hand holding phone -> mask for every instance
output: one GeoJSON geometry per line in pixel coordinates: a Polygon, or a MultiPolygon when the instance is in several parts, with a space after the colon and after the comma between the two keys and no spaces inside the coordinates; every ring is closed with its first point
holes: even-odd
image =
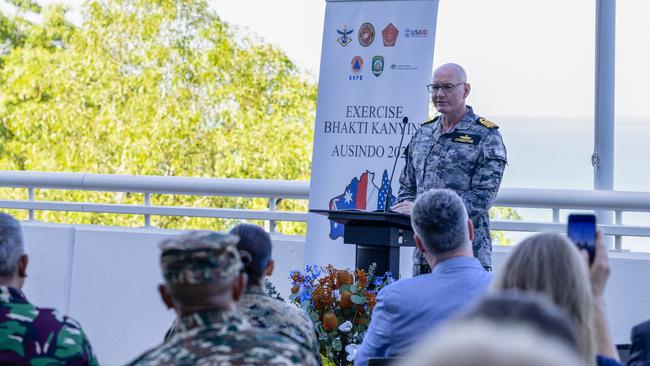
{"type": "Polygon", "coordinates": [[[567,233],[569,237],[576,245],[580,249],[586,250],[589,256],[589,264],[592,264],[596,255],[596,219],[594,214],[570,214],[568,220],[568,226],[567,233]]]}

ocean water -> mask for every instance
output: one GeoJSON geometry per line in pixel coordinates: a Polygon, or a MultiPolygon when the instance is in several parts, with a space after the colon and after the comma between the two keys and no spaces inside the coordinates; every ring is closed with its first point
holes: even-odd
{"type": "MultiPolygon", "coordinates": [[[[504,174],[502,187],[573,189],[593,189],[593,168],[590,161],[594,143],[594,124],[591,118],[536,118],[496,117],[492,119],[499,124],[508,152],[509,163],[504,174]]],[[[614,190],[625,191],[650,192],[650,120],[617,117],[615,136],[614,190]]],[[[650,238],[630,238],[623,239],[623,248],[635,251],[650,252],[650,238]]],[[[526,220],[547,221],[551,219],[551,210],[516,209],[526,220]]],[[[633,225],[650,226],[650,213],[624,213],[623,223],[633,225]]],[[[516,241],[529,234],[509,233],[508,237],[516,241]]],[[[562,210],[560,219],[565,220],[569,212],[562,210]]]]}

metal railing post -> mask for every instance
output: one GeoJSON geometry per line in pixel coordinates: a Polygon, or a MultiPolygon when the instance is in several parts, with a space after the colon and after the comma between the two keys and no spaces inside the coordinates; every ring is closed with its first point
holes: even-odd
{"type": "MultiPolygon", "coordinates": [[[[151,206],[151,193],[147,192],[145,192],[144,195],[144,205],[147,206],[151,206]]],[[[145,214],[144,217],[144,226],[147,227],[151,227],[151,215],[147,214],[145,214]]]]}
{"type": "Polygon", "coordinates": [[[558,208],[553,208],[552,211],[552,217],[553,223],[559,223],[560,221],[560,209],[558,208]]]}
{"type": "MultiPolygon", "coordinates": [[[[269,208],[269,211],[275,212],[277,208],[277,198],[275,197],[270,197],[269,200],[268,204],[269,208]]],[[[274,220],[269,220],[268,230],[271,234],[276,232],[276,221],[274,220]]]]}
{"type": "MultiPolygon", "coordinates": [[[[36,190],[32,187],[29,187],[28,190],[28,200],[31,202],[35,201],[35,194],[34,190],[36,190]]],[[[28,217],[29,221],[35,221],[35,213],[33,209],[29,209],[28,212],[28,217]]]]}
{"type": "MultiPolygon", "coordinates": [[[[615,213],[615,224],[620,227],[623,223],[623,211],[621,210],[616,210],[615,213]]],[[[615,235],[615,245],[614,249],[618,251],[622,251],[622,236],[620,235],[615,235]]]]}
{"type": "MultiPolygon", "coordinates": [[[[615,58],[616,0],[596,0],[595,64],[594,137],[594,151],[591,158],[594,171],[594,190],[614,190],[615,130],[615,58]]],[[[607,210],[597,210],[598,221],[602,224],[612,224],[612,212],[607,210]]],[[[608,249],[612,249],[613,244],[610,236],[605,238],[605,243],[608,249]]]]}

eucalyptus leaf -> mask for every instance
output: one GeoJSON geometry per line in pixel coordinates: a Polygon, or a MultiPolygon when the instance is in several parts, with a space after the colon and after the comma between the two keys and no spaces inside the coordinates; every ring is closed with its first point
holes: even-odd
{"type": "Polygon", "coordinates": [[[305,300],[301,302],[301,308],[306,311],[310,310],[309,309],[309,307],[311,303],[309,300],[305,300]]]}
{"type": "Polygon", "coordinates": [[[343,347],[341,342],[340,338],[335,338],[332,342],[332,347],[334,351],[339,352],[341,351],[343,347]]]}
{"type": "Polygon", "coordinates": [[[357,295],[353,295],[351,296],[351,300],[354,304],[361,305],[362,305],[366,303],[366,298],[362,296],[357,295]]]}

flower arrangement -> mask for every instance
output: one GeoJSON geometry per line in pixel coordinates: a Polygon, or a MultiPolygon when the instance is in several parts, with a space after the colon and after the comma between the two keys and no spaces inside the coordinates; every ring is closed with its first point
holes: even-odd
{"type": "Polygon", "coordinates": [[[272,298],[278,300],[282,302],[286,302],[285,301],[280,294],[276,289],[272,282],[267,278],[265,278],[264,289],[267,295],[272,298]]]}
{"type": "Polygon", "coordinates": [[[376,265],[371,266],[367,272],[361,269],[356,269],[353,273],[347,270],[339,270],[330,265],[325,268],[313,265],[307,265],[304,272],[295,270],[290,273],[292,284],[291,294],[289,300],[306,311],[314,323],[321,347],[321,352],[327,360],[339,366],[350,365],[354,358],[358,346],[364,337],[370,321],[372,311],[376,303],[376,296],[381,289],[395,281],[389,271],[382,276],[375,276],[376,265]]]}

